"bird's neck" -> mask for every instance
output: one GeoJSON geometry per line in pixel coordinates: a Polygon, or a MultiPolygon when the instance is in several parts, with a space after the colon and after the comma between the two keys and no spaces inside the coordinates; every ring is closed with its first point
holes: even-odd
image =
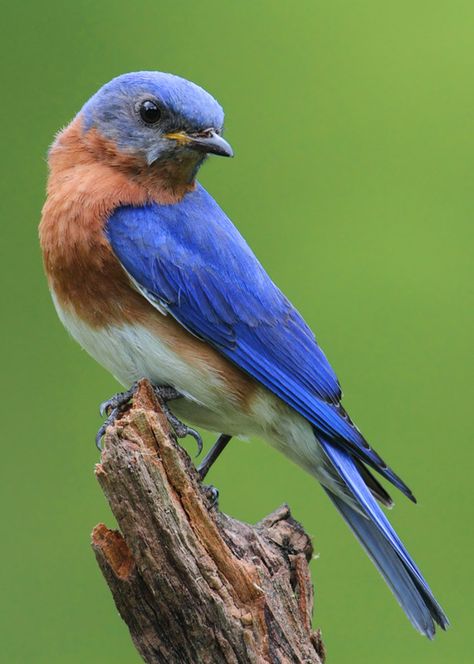
{"type": "MultiPolygon", "coordinates": [[[[85,142],[80,123],[75,119],[57,138],[49,153],[49,173],[46,202],[43,209],[39,232],[45,268],[51,288],[64,307],[82,301],[84,292],[103,303],[112,294],[100,291],[101,285],[113,281],[116,288],[126,289],[128,282],[122,269],[111,251],[103,231],[106,221],[116,208],[127,205],[139,206],[154,202],[164,205],[178,203],[187,193],[195,188],[194,180],[176,184],[172,187],[167,184],[173,173],[168,170],[145,174],[130,158],[126,158],[117,151],[114,145],[89,132],[89,142],[85,142]],[[108,281],[103,278],[105,274],[109,275],[108,281]]],[[[98,304],[97,311],[99,319],[101,309],[98,304]]]]}
{"type": "Polygon", "coordinates": [[[56,173],[69,176],[79,169],[83,178],[84,168],[108,172],[111,180],[126,180],[136,188],[140,189],[145,197],[150,201],[155,201],[162,204],[171,204],[179,202],[187,192],[194,190],[196,186],[195,177],[204,157],[197,159],[192,153],[181,158],[158,162],[148,167],[140,158],[119,150],[114,142],[102,136],[93,128],[84,133],[82,119],[79,115],[70,125],[58,135],[49,153],[50,179],[56,173]]]}

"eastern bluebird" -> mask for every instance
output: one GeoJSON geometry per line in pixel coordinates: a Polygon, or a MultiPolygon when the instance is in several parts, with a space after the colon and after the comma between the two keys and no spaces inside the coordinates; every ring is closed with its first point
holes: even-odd
{"type": "MultiPolygon", "coordinates": [[[[369,469],[373,469],[415,502],[410,489],[367,443],[342,406],[338,379],[302,317],[273,283],[240,234],[214,200],[194,178],[208,154],[232,156],[232,149],[222,136],[224,115],[221,106],[202,88],[177,76],[155,72],[122,74],[101,88],[57,137],[49,153],[48,195],[40,227],[40,238],[49,285],[59,317],[74,338],[126,387],[144,376],[155,385],[164,401],[174,398],[173,411],[190,424],[221,432],[220,449],[234,435],[256,435],[265,439],[317,479],[374,562],[415,628],[432,639],[436,623],[445,630],[449,622],[426,582],[377,503],[392,506],[391,498],[369,469]]],[[[106,410],[114,415],[131,392],[107,403],[106,410]]],[[[180,432],[198,434],[173,420],[180,432]]]]}

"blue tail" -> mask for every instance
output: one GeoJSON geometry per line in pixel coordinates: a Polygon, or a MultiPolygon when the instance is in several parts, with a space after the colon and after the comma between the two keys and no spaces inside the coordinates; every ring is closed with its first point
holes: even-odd
{"type": "Polygon", "coordinates": [[[333,467],[346,486],[351,496],[360,508],[359,512],[338,496],[325,487],[327,493],[350,527],[382,575],[409,619],[415,628],[430,639],[435,636],[435,622],[444,630],[449,625],[449,621],[434,597],[427,583],[367,487],[352,457],[345,451],[318,435],[318,439],[333,467]]]}

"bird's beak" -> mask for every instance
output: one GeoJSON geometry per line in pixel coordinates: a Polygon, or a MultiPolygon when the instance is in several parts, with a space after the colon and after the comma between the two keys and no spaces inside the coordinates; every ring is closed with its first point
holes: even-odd
{"type": "Polygon", "coordinates": [[[214,154],[221,156],[229,157],[233,157],[233,151],[229,143],[213,129],[209,129],[202,132],[196,133],[192,133],[180,132],[165,134],[165,138],[173,140],[188,148],[205,153],[214,154]]]}

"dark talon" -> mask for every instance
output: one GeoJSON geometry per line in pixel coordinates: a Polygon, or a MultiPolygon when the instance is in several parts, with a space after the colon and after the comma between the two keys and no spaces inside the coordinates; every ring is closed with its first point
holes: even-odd
{"type": "Polygon", "coordinates": [[[108,426],[113,424],[118,417],[121,411],[121,408],[117,407],[109,411],[108,416],[98,431],[95,438],[96,447],[102,452],[102,448],[101,439],[105,434],[108,426]]]}
{"type": "Polygon", "coordinates": [[[102,438],[105,434],[106,428],[107,427],[103,424],[99,429],[96,434],[95,439],[95,444],[100,453],[101,452],[102,452],[103,447],[102,446],[102,441],[101,443],[102,438]]]}
{"type": "Polygon", "coordinates": [[[210,504],[208,509],[218,508],[219,490],[212,485],[203,485],[203,489],[206,496],[210,504]]]}
{"type": "Polygon", "coordinates": [[[189,435],[195,439],[198,447],[197,457],[201,454],[203,447],[203,442],[199,433],[194,429],[186,425],[173,414],[169,408],[167,402],[173,400],[183,398],[183,395],[173,388],[169,386],[154,386],[154,391],[170,424],[174,431],[177,438],[182,439],[189,435]]]}
{"type": "Polygon", "coordinates": [[[109,400],[106,400],[102,402],[99,407],[99,412],[101,416],[102,417],[104,417],[106,415],[108,415],[109,404],[109,400]]]}
{"type": "Polygon", "coordinates": [[[129,390],[117,393],[110,398],[102,402],[99,407],[100,415],[102,416],[109,415],[113,409],[122,407],[128,403],[133,396],[137,388],[137,384],[135,381],[129,390]]]}
{"type": "Polygon", "coordinates": [[[134,383],[129,390],[115,394],[110,399],[106,400],[100,404],[99,409],[101,416],[108,415],[105,421],[99,429],[95,437],[95,442],[98,449],[102,451],[101,439],[105,434],[107,427],[113,424],[116,420],[135,393],[137,387],[137,383],[134,383]]]}
{"type": "Polygon", "coordinates": [[[162,401],[161,404],[164,412],[177,437],[181,439],[189,435],[193,437],[196,441],[198,448],[197,456],[199,456],[203,448],[203,442],[201,436],[196,430],[189,427],[176,417],[170,410],[167,404],[162,401]]]}
{"type": "MultiPolygon", "coordinates": [[[[196,441],[198,449],[197,457],[201,454],[203,447],[203,442],[199,433],[194,429],[189,427],[179,420],[169,409],[167,402],[178,399],[183,398],[183,395],[174,388],[168,385],[161,386],[153,386],[154,392],[168,420],[174,431],[177,438],[183,438],[189,435],[193,437],[196,441]]],[[[99,409],[102,416],[108,415],[105,421],[98,431],[95,438],[97,449],[102,450],[101,440],[105,433],[108,426],[112,425],[132,398],[137,388],[137,382],[135,382],[129,390],[118,393],[109,399],[101,403],[99,409]]]]}
{"type": "Polygon", "coordinates": [[[199,433],[195,430],[191,428],[187,427],[187,435],[191,436],[195,439],[197,444],[198,450],[196,457],[199,457],[202,452],[203,447],[203,443],[202,438],[199,433]]]}

